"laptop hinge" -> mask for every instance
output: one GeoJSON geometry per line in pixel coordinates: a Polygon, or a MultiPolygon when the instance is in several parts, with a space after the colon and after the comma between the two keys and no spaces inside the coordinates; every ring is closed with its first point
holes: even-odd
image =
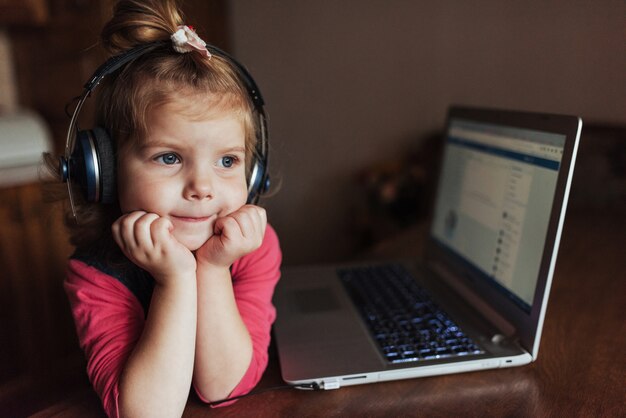
{"type": "MultiPolygon", "coordinates": [[[[489,322],[496,328],[503,337],[510,339],[514,337],[516,333],[515,327],[510,322],[487,303],[468,287],[455,278],[452,273],[439,263],[432,262],[428,265],[434,272],[444,280],[446,284],[450,287],[475,309],[489,322]]],[[[503,338],[496,335],[493,338],[503,338]]]]}

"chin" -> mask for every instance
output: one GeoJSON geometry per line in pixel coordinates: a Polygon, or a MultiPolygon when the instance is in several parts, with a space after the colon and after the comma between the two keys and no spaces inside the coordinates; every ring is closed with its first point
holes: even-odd
{"type": "Polygon", "coordinates": [[[199,249],[211,236],[195,237],[191,237],[185,236],[187,237],[176,237],[180,243],[191,251],[195,251],[199,249]]]}

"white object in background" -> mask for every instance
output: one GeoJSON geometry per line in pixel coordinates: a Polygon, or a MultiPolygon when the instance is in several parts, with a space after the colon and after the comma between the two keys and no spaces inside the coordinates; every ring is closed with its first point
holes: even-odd
{"type": "Polygon", "coordinates": [[[27,111],[21,111],[7,114],[0,114],[0,187],[10,187],[39,181],[39,168],[42,161],[42,153],[52,151],[52,142],[49,130],[43,119],[33,112],[27,111]]]}

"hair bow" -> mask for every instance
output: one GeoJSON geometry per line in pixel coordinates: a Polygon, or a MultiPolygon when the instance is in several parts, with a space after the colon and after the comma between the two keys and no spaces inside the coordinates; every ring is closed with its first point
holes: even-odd
{"type": "Polygon", "coordinates": [[[197,51],[211,59],[211,55],[206,46],[206,42],[201,39],[196,33],[193,28],[186,25],[181,25],[171,36],[174,50],[180,53],[185,53],[193,51],[197,51]]]}

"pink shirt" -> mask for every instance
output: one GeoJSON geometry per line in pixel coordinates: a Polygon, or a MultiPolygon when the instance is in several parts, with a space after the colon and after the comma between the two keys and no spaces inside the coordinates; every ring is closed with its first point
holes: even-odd
{"type": "MultiPolygon", "coordinates": [[[[101,398],[105,410],[110,417],[118,417],[118,388],[119,378],[127,359],[141,335],[145,320],[144,309],[133,293],[117,279],[79,260],[70,259],[65,288],[70,302],[80,344],[87,358],[87,373],[95,390],[101,398]]],[[[271,302],[274,289],[280,275],[281,252],[276,232],[268,225],[261,247],[236,261],[231,270],[235,298],[241,316],[250,334],[253,345],[253,356],[247,372],[229,396],[237,396],[249,392],[259,381],[267,365],[271,326],[276,316],[275,309],[271,302]]]]}

